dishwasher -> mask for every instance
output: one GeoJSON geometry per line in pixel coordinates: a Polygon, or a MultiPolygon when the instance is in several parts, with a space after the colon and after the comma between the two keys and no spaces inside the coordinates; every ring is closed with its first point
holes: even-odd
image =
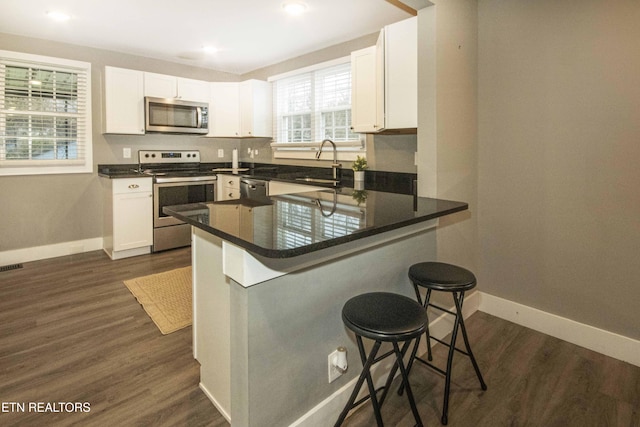
{"type": "Polygon", "coordinates": [[[264,180],[248,178],[242,178],[240,181],[240,192],[241,198],[244,198],[261,202],[270,202],[268,195],[268,181],[264,180]]]}

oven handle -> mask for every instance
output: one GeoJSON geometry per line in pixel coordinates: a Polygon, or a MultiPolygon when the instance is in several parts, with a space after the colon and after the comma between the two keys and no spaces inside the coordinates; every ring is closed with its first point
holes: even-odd
{"type": "Polygon", "coordinates": [[[155,183],[184,183],[187,185],[191,182],[201,184],[206,184],[215,183],[217,180],[217,178],[213,176],[199,176],[194,177],[155,177],[155,183]]]}

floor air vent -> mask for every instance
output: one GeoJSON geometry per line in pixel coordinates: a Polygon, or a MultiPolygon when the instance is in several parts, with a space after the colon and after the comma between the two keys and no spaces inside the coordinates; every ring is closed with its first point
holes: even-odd
{"type": "Polygon", "coordinates": [[[10,264],[12,265],[0,266],[0,272],[3,272],[18,269],[22,268],[24,266],[21,264],[10,264]]]}

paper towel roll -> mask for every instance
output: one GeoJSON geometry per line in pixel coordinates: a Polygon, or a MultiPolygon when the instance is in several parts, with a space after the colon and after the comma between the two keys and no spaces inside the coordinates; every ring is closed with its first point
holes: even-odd
{"type": "Polygon", "coordinates": [[[232,168],[234,169],[238,169],[238,152],[237,148],[234,148],[232,151],[232,168]]]}

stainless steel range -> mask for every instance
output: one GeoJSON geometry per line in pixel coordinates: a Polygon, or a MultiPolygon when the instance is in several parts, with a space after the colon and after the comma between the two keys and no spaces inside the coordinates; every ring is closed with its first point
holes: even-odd
{"type": "Polygon", "coordinates": [[[196,150],[173,150],[169,151],[149,150],[140,150],[138,153],[140,173],[153,176],[153,196],[154,204],[153,215],[154,235],[152,251],[154,252],[191,245],[191,226],[163,213],[162,208],[166,206],[208,202],[214,201],[215,196],[216,174],[209,169],[208,171],[200,168],[200,152],[196,150]]]}

